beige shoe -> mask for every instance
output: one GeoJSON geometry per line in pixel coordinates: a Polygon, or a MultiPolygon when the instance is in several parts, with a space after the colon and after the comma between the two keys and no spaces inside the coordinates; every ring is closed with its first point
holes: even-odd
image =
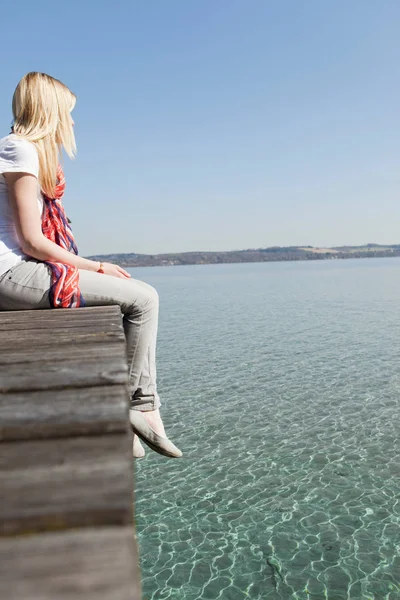
{"type": "Polygon", "coordinates": [[[142,445],[138,436],[134,434],[133,441],[133,457],[136,458],[143,458],[145,455],[145,450],[142,445]]]}
{"type": "Polygon", "coordinates": [[[154,451],[162,455],[173,458],[178,458],[182,456],[182,453],[168,438],[159,436],[150,426],[140,411],[131,409],[129,412],[132,429],[135,434],[154,451]]]}

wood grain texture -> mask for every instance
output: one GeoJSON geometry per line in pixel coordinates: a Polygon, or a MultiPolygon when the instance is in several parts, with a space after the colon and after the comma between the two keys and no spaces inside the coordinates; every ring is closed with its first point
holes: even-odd
{"type": "Polygon", "coordinates": [[[0,352],[0,393],[6,393],[27,391],[89,387],[104,385],[117,385],[126,384],[127,380],[126,349],[120,309],[114,306],[68,310],[12,311],[0,313],[0,333],[3,351],[0,352]]]}
{"type": "Polygon", "coordinates": [[[54,389],[52,390],[80,387],[91,387],[103,385],[119,385],[127,383],[128,370],[126,362],[122,362],[121,357],[116,356],[108,357],[102,361],[100,353],[94,354],[83,361],[79,357],[55,363],[47,363],[45,367],[37,362],[20,364],[0,365],[0,393],[4,393],[54,389]]]}
{"type": "Polygon", "coordinates": [[[98,436],[2,443],[0,455],[0,536],[100,525],[124,525],[132,522],[133,488],[131,448],[131,436],[118,434],[98,436]]]}
{"type": "MultiPolygon", "coordinates": [[[[91,345],[106,344],[114,343],[115,346],[120,345],[123,339],[119,332],[99,332],[90,330],[90,328],[79,328],[81,329],[70,331],[66,330],[54,331],[47,329],[42,331],[36,330],[30,330],[32,337],[25,337],[21,331],[10,334],[10,332],[0,332],[2,343],[7,346],[10,351],[14,351],[17,349],[24,357],[24,351],[29,351],[29,354],[38,348],[44,349],[51,348],[55,350],[60,344],[64,352],[68,353],[68,347],[73,345],[82,344],[87,346],[91,345]]],[[[8,355],[2,356],[2,363],[7,357],[8,355]]],[[[37,356],[35,360],[40,360],[37,356]]],[[[35,355],[31,358],[35,359],[35,355]]]]}
{"type": "Polygon", "coordinates": [[[68,362],[84,361],[91,362],[91,356],[96,358],[100,369],[101,368],[107,367],[110,358],[118,359],[123,362],[125,358],[125,350],[120,340],[111,339],[110,337],[101,339],[97,338],[91,340],[89,336],[84,340],[75,338],[72,335],[65,340],[60,340],[55,337],[54,341],[51,345],[50,340],[43,342],[39,337],[34,344],[15,344],[9,345],[9,349],[6,355],[0,356],[0,368],[15,364],[20,365],[20,369],[24,369],[24,363],[41,363],[39,368],[44,368],[43,363],[47,363],[51,362],[68,364],[68,362]],[[36,351],[40,347],[40,354],[36,351]]]}
{"type": "Polygon", "coordinates": [[[141,600],[136,544],[131,527],[101,527],[103,528],[71,531],[60,534],[44,534],[19,538],[0,539],[0,597],[5,600],[141,600]]]}
{"type": "Polygon", "coordinates": [[[28,393],[24,392],[0,394],[0,441],[10,441],[84,435],[94,435],[120,432],[125,434],[129,427],[128,414],[128,394],[126,384],[37,391],[28,393]]]}
{"type": "Polygon", "coordinates": [[[51,328],[55,327],[60,328],[68,326],[73,328],[90,326],[91,328],[96,324],[100,329],[113,330],[121,323],[121,313],[118,306],[100,306],[98,307],[88,307],[77,309],[60,309],[38,310],[8,311],[0,311],[0,331],[8,329],[12,331],[20,329],[24,331],[31,329],[36,329],[51,328]]]}

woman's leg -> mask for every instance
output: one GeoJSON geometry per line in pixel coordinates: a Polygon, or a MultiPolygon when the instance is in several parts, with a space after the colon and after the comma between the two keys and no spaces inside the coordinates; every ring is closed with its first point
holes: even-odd
{"type": "Polygon", "coordinates": [[[80,290],[88,306],[119,304],[123,317],[123,324],[127,343],[131,404],[131,409],[141,411],[150,425],[159,436],[166,437],[162,420],[159,412],[160,400],[157,392],[156,379],[156,344],[158,324],[158,311],[159,305],[158,294],[152,286],[135,279],[122,279],[87,271],[80,271],[80,290]]]}
{"type": "Polygon", "coordinates": [[[157,292],[153,287],[143,282],[133,279],[122,279],[87,271],[80,271],[80,289],[87,306],[110,305],[119,305],[123,316],[123,323],[127,344],[127,350],[131,399],[132,408],[141,411],[152,411],[158,409],[160,405],[156,384],[156,364],[155,364],[159,301],[157,292]]]}
{"type": "Polygon", "coordinates": [[[0,277],[0,310],[19,310],[46,309],[50,308],[49,294],[49,290],[51,283],[51,275],[49,267],[42,262],[33,260],[23,260],[0,277]]]}

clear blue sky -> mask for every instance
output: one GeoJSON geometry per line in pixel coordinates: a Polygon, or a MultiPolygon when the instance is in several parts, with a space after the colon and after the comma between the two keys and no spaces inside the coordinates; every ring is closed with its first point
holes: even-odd
{"type": "Polygon", "coordinates": [[[75,113],[78,159],[66,165],[68,189],[65,201],[81,253],[134,252],[152,253],[173,251],[234,249],[275,245],[318,245],[360,244],[365,242],[400,243],[400,170],[399,121],[400,99],[400,0],[195,0],[35,1],[21,0],[17,8],[8,2],[2,7],[0,24],[3,58],[1,62],[0,119],[4,136],[9,132],[11,95],[20,77],[29,70],[42,70],[61,79],[79,96],[75,113]]]}

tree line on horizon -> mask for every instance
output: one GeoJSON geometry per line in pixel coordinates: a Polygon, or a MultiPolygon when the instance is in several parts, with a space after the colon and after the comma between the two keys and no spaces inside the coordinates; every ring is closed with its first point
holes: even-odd
{"type": "Polygon", "coordinates": [[[199,251],[176,253],[154,254],[124,253],[104,254],[94,255],[87,257],[93,260],[112,262],[124,267],[169,266],[211,264],[222,264],[264,262],[338,259],[388,257],[400,256],[400,244],[389,245],[367,244],[363,246],[344,246],[320,249],[309,246],[292,246],[284,247],[276,246],[264,248],[226,251],[213,251],[203,252],[199,251]]]}

